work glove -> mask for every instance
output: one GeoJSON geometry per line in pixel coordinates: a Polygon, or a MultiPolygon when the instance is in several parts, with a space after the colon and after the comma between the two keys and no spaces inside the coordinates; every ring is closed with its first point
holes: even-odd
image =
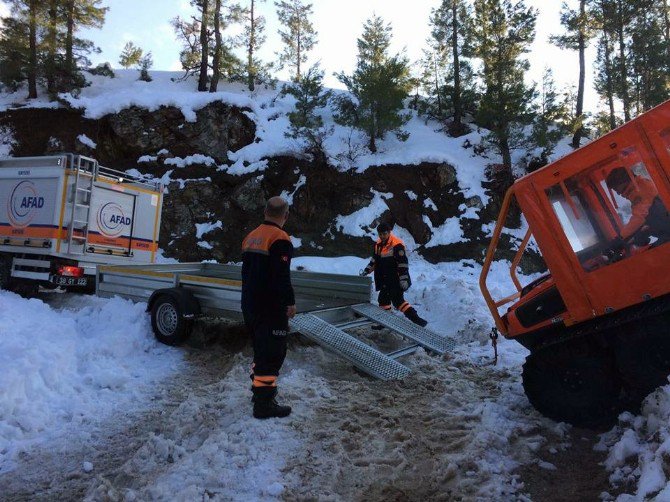
{"type": "Polygon", "coordinates": [[[409,281],[405,279],[401,279],[403,280],[400,280],[400,286],[402,290],[403,291],[407,291],[409,288],[409,281]]]}

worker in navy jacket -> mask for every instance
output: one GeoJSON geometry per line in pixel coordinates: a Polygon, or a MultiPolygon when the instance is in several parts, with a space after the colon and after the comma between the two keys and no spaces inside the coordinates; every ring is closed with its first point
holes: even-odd
{"type": "Polygon", "coordinates": [[[283,229],[288,217],[288,203],[280,197],[272,197],[267,203],[264,214],[265,221],[245,237],[242,246],[243,259],[242,272],[242,308],[244,319],[253,339],[254,357],[252,369],[253,416],[260,419],[289,416],[291,407],[279,405],[276,400],[278,375],[286,355],[288,328],[288,320],[296,314],[295,298],[290,276],[290,265],[293,252],[293,247],[289,237],[283,229]]]}

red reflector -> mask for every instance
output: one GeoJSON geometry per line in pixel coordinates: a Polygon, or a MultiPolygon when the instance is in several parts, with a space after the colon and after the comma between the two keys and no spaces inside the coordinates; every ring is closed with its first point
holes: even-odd
{"type": "Polygon", "coordinates": [[[62,276],[77,277],[82,277],[84,274],[84,269],[80,267],[70,266],[61,266],[58,270],[58,274],[62,276]]]}

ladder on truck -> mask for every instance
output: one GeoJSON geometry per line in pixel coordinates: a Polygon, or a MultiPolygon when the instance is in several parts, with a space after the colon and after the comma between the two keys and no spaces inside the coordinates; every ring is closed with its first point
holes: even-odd
{"type": "Polygon", "coordinates": [[[92,192],[98,169],[98,164],[96,160],[87,157],[79,156],[71,158],[72,165],[71,167],[74,171],[74,181],[71,194],[71,212],[70,223],[68,231],[67,254],[85,254],[88,239],[92,192]]]}
{"type": "Polygon", "coordinates": [[[414,353],[417,349],[422,348],[441,355],[454,349],[457,343],[454,339],[441,336],[425,328],[420,327],[405,318],[386,311],[368,302],[349,306],[298,314],[290,322],[291,330],[301,333],[309,339],[350,362],[357,368],[370,376],[383,380],[395,380],[405,378],[411,370],[397,360],[401,357],[414,353]],[[346,330],[370,325],[378,324],[409,341],[410,345],[385,353],[346,332],[346,330]]]}

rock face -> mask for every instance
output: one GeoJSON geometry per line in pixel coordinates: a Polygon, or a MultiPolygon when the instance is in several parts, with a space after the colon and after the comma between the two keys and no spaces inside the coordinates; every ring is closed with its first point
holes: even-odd
{"type": "Polygon", "coordinates": [[[163,107],[153,112],[135,107],[125,109],[117,114],[108,115],[98,120],[83,119],[80,112],[67,109],[16,109],[0,114],[0,125],[13,130],[17,145],[13,152],[14,156],[40,155],[57,151],[69,151],[95,156],[99,162],[110,167],[127,169],[136,166],[138,158],[144,155],[154,155],[163,150],[169,151],[172,156],[184,157],[195,154],[210,156],[218,163],[226,163],[228,151],[235,151],[255,140],[255,123],[244,114],[245,110],[232,107],[220,102],[214,102],[197,111],[197,122],[187,122],[179,109],[172,107],[163,107]],[[94,151],[82,144],[76,137],[83,133],[98,145],[94,151]]]}
{"type": "MultiPolygon", "coordinates": [[[[426,163],[416,166],[390,165],[370,168],[361,173],[342,172],[323,164],[287,157],[269,158],[266,171],[234,176],[208,165],[193,165],[180,169],[178,177],[186,181],[170,183],[164,201],[160,245],[166,255],[184,261],[216,260],[225,262],[240,260],[240,244],[244,235],[262,221],[263,206],[268,197],[284,193],[292,198],[291,214],[285,230],[303,242],[295,254],[369,256],[372,243],[369,237],[355,237],[342,233],[335,225],[337,217],[349,215],[381,198],[386,207],[373,221],[365,222],[372,229],[381,220],[392,222],[408,230],[424,256],[434,262],[467,258],[482,260],[488,240],[481,227],[496,218],[496,204],[485,207],[479,197],[465,198],[458,184],[455,169],[447,164],[426,163]],[[466,241],[453,244],[427,247],[435,229],[451,218],[461,216],[465,209],[473,207],[479,210],[479,219],[461,218],[461,225],[466,241]],[[198,238],[195,225],[217,223],[221,225],[198,238]]],[[[212,157],[218,165],[226,164],[228,152],[237,150],[255,141],[255,124],[239,109],[215,101],[197,112],[197,122],[187,122],[179,109],[166,106],[152,112],[135,107],[95,120],[84,119],[77,110],[17,109],[0,114],[0,126],[11,130],[16,141],[14,156],[38,155],[58,151],[73,151],[96,157],[104,165],[120,170],[135,168],[159,178],[171,167],[164,164],[164,157],[156,154],[167,149],[172,157],[200,154],[212,157]],[[137,159],[144,155],[158,156],[157,161],[138,164],[137,159]],[[76,138],[83,133],[95,144],[96,149],[76,138]]]]}

